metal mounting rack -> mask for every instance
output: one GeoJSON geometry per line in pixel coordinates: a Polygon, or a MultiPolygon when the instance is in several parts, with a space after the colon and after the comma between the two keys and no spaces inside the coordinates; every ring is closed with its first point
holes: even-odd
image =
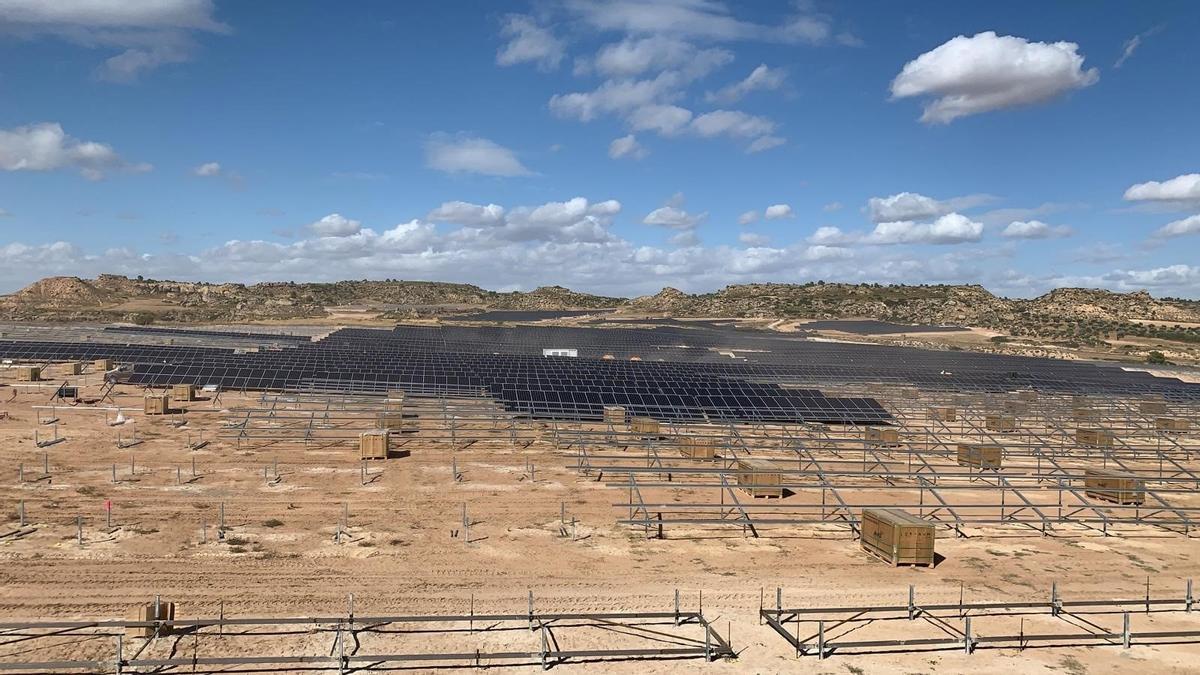
{"type": "Polygon", "coordinates": [[[1010,648],[1017,649],[1077,646],[1114,646],[1124,648],[1166,642],[1200,643],[1200,630],[1192,613],[1196,603],[1191,580],[1187,580],[1184,597],[1150,597],[1149,579],[1144,599],[1063,600],[1054,584],[1046,601],[963,602],[961,595],[958,603],[917,603],[915,588],[909,585],[906,605],[785,608],[781,589],[776,589],[775,608],[760,607],[760,618],[794,648],[797,657],[812,655],[822,660],[836,653],[868,654],[900,650],[962,649],[968,655],[982,648],[1010,648]],[[908,627],[904,638],[869,638],[856,635],[878,631],[894,632],[901,627],[908,627]],[[1111,626],[1119,618],[1120,628],[1111,626]]]}
{"type": "Polygon", "coordinates": [[[546,612],[535,609],[532,591],[528,594],[525,613],[476,613],[473,597],[467,614],[357,615],[350,595],[346,614],[305,617],[230,617],[223,610],[218,617],[148,621],[126,620],[0,622],[0,645],[22,643],[22,654],[51,653],[57,648],[94,651],[95,658],[34,661],[0,656],[0,671],[158,672],[164,669],[185,668],[192,672],[261,672],[264,667],[302,666],[306,669],[350,673],[373,667],[489,667],[501,665],[539,665],[544,670],[563,663],[598,662],[613,659],[720,659],[737,657],[727,638],[722,636],[700,610],[682,609],[680,595],[676,590],[673,610],[654,612],[546,612]],[[313,635],[326,637],[329,646],[314,654],[311,646],[297,654],[264,653],[259,645],[264,637],[280,645],[290,636],[304,637],[308,643],[313,635]],[[584,634],[615,647],[571,647],[572,636],[584,634]],[[142,629],[148,638],[126,638],[128,629],[142,629]],[[527,644],[526,648],[496,649],[495,643],[527,644]],[[220,655],[232,647],[235,653],[252,652],[252,656],[220,655]]]}

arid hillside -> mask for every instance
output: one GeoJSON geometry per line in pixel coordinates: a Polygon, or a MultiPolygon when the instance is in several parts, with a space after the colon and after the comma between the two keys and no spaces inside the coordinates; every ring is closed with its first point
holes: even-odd
{"type": "Polygon", "coordinates": [[[1148,292],[1116,293],[1104,290],[1072,288],[1057,289],[1033,299],[1000,298],[979,285],[895,285],[830,283],[733,285],[712,293],[690,294],[669,287],[651,296],[626,299],[580,293],[557,285],[526,292],[497,292],[466,284],[393,280],[316,283],[271,282],[252,285],[164,281],[104,275],[91,280],[69,277],[48,277],[0,300],[0,319],[24,321],[115,321],[150,323],[297,321],[366,316],[382,321],[427,318],[484,309],[517,310],[614,309],[620,315],[677,317],[729,317],[763,319],[831,319],[866,318],[905,324],[948,324],[995,330],[997,344],[1011,338],[1031,338],[1057,347],[1131,351],[1135,355],[1162,345],[1182,356],[1200,346],[1200,301],[1152,297],[1148,292]]]}
{"type": "Polygon", "coordinates": [[[530,292],[496,292],[465,284],[397,280],[314,283],[275,282],[247,285],[131,279],[115,275],[103,275],[91,281],[74,277],[49,277],[0,299],[0,315],[10,320],[61,321],[89,320],[147,322],[188,322],[285,320],[326,317],[330,308],[363,307],[402,317],[436,314],[459,309],[493,308],[526,310],[607,308],[623,304],[625,300],[578,293],[556,286],[539,288],[530,292]]]}

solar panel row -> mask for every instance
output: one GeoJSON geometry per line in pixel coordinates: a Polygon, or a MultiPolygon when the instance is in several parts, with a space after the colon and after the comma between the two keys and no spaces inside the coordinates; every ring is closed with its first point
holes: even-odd
{"type": "MultiPolygon", "coordinates": [[[[978,354],[808,341],[793,337],[708,324],[700,327],[672,327],[653,329],[588,329],[549,327],[398,327],[393,330],[342,329],[317,342],[296,341],[285,348],[243,353],[221,348],[63,342],[0,341],[0,357],[47,361],[108,357],[133,365],[132,382],[157,386],[183,382],[241,389],[315,389],[380,392],[401,387],[415,394],[490,394],[514,412],[546,417],[599,418],[605,405],[623,405],[631,414],[676,419],[787,421],[792,420],[874,422],[888,420],[888,413],[872,398],[828,398],[818,389],[824,384],[889,383],[955,391],[1001,392],[1019,388],[1078,393],[1160,393],[1173,399],[1200,400],[1200,386],[1094,364],[978,354]],[[662,355],[663,361],[540,357],[541,348],[579,345],[595,353],[620,351],[662,355]],[[743,349],[745,358],[732,361],[717,350],[743,349]]],[[[178,328],[203,337],[205,331],[178,328]]]]}

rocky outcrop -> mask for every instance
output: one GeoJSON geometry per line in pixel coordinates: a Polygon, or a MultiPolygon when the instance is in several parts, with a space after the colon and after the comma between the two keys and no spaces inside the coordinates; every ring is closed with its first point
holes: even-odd
{"type": "Polygon", "coordinates": [[[0,300],[0,316],[12,320],[141,320],[193,322],[236,321],[325,317],[329,308],[343,306],[373,306],[396,318],[425,316],[457,310],[498,309],[541,310],[618,308],[619,312],[678,317],[805,318],[871,318],[902,323],[978,326],[1026,335],[1056,335],[1085,324],[1091,333],[1116,332],[1134,320],[1200,322],[1200,302],[1175,299],[1155,299],[1144,291],[1126,293],[1074,288],[1058,289],[1031,300],[1000,298],[978,285],[895,285],[830,283],[733,285],[712,293],[691,294],[672,288],[631,300],[580,293],[560,286],[545,286],[529,292],[494,292],[470,284],[393,280],[367,280],[326,283],[273,282],[250,285],[132,279],[115,275],[103,275],[93,280],[65,277],[46,278],[0,300]]]}

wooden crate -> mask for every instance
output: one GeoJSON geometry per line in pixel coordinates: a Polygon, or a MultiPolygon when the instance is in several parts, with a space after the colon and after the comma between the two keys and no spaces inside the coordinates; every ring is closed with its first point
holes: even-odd
{"type": "Polygon", "coordinates": [[[784,493],[782,487],[783,477],[778,468],[775,464],[767,460],[752,458],[738,459],[737,485],[753,497],[782,497],[784,493]]]}
{"type": "Polygon", "coordinates": [[[1016,429],[1016,421],[1014,417],[1005,415],[987,415],[985,418],[985,429],[989,431],[993,431],[1005,433],[1015,431],[1016,429]]]}
{"type": "MultiPolygon", "coordinates": [[[[159,637],[171,634],[175,617],[175,603],[160,601],[157,606],[153,602],[135,607],[129,614],[129,620],[141,622],[161,621],[158,631],[159,637]]],[[[126,628],[126,637],[139,638],[152,638],[156,635],[154,626],[131,626],[126,628]]]]}
{"type": "Polygon", "coordinates": [[[972,397],[965,395],[956,395],[953,399],[954,404],[959,407],[965,408],[970,407],[973,403],[972,397]]]}
{"type": "Polygon", "coordinates": [[[173,401],[178,401],[189,402],[194,400],[195,396],[195,385],[191,384],[173,384],[171,392],[171,397],[173,401]]]}
{"type": "Polygon", "coordinates": [[[626,410],[623,406],[609,405],[603,406],[603,420],[605,424],[620,425],[624,425],[627,420],[627,415],[626,410]]]}
{"type": "Polygon", "coordinates": [[[1036,401],[1038,397],[1036,391],[1028,390],[1017,391],[1017,400],[1024,402],[1032,402],[1036,401]]]}
{"type": "Polygon", "coordinates": [[[995,445],[972,444],[960,443],[957,447],[957,463],[962,466],[983,469],[1000,469],[1003,461],[1003,448],[995,445]]]}
{"type": "Polygon", "coordinates": [[[103,358],[105,359],[96,359],[93,363],[95,370],[102,372],[106,372],[113,369],[114,363],[112,359],[103,358]]]}
{"type": "Polygon", "coordinates": [[[144,403],[144,414],[149,415],[161,415],[168,414],[171,410],[170,406],[171,400],[168,394],[150,394],[145,396],[144,403]]]}
{"type": "Polygon", "coordinates": [[[1114,444],[1114,436],[1112,431],[1107,429],[1093,428],[1078,428],[1075,435],[1076,441],[1080,445],[1088,447],[1103,448],[1112,448],[1114,444]]]}
{"type": "Polygon", "coordinates": [[[387,393],[385,406],[389,409],[396,409],[403,408],[405,400],[405,391],[401,390],[389,390],[387,393]]]}
{"type": "Polygon", "coordinates": [[[1187,432],[1190,428],[1190,420],[1180,418],[1158,417],[1155,422],[1157,431],[1180,433],[1187,432]]]}
{"type": "Polygon", "coordinates": [[[916,388],[903,388],[900,393],[902,398],[912,400],[918,399],[920,396],[919,390],[916,388]]]}
{"type": "Polygon", "coordinates": [[[896,447],[900,445],[899,436],[899,430],[891,427],[866,427],[865,432],[865,439],[868,444],[883,447],[896,447]]]}
{"type": "Polygon", "coordinates": [[[71,362],[63,364],[64,374],[74,376],[81,375],[84,371],[85,363],[81,362],[71,362]]]}
{"type": "Polygon", "coordinates": [[[1078,422],[1097,422],[1101,419],[1100,411],[1092,408],[1084,407],[1074,407],[1072,414],[1073,419],[1078,422]]]}
{"type": "Polygon", "coordinates": [[[1014,416],[1019,416],[1028,415],[1030,408],[1028,402],[1020,400],[1011,400],[1004,403],[1004,412],[1009,415],[1014,416]]]}
{"type": "Polygon", "coordinates": [[[716,438],[691,436],[680,436],[678,439],[681,456],[697,459],[714,459],[717,443],[716,438]]]}
{"type": "Polygon", "coordinates": [[[661,432],[661,425],[659,421],[648,417],[632,417],[630,420],[630,428],[634,433],[649,436],[658,436],[661,432]]]}
{"type": "Polygon", "coordinates": [[[20,366],[17,370],[17,381],[28,382],[35,382],[41,380],[41,368],[37,366],[20,366]]]}
{"type": "Polygon", "coordinates": [[[933,566],[935,559],[934,543],[936,538],[934,525],[901,509],[864,509],[862,513],[860,539],[862,548],[894,566],[906,564],[933,566]]]}
{"type": "Polygon", "coordinates": [[[931,419],[946,422],[952,422],[957,420],[956,407],[936,407],[931,409],[929,414],[931,419]]]}
{"type": "Polygon", "coordinates": [[[1086,469],[1084,479],[1085,494],[1089,497],[1120,504],[1143,504],[1145,497],[1145,482],[1140,478],[1131,474],[1103,469],[1086,469]]]}
{"type": "Polygon", "coordinates": [[[390,434],[388,430],[371,431],[360,433],[360,451],[361,459],[387,459],[390,442],[390,434]]]}
{"type": "Polygon", "coordinates": [[[377,429],[388,430],[401,430],[405,425],[404,413],[397,411],[380,412],[376,422],[377,429]]]}
{"type": "Polygon", "coordinates": [[[1142,414],[1151,415],[1163,415],[1167,413],[1167,404],[1163,401],[1150,400],[1146,401],[1142,401],[1139,405],[1139,410],[1142,414]]]}

